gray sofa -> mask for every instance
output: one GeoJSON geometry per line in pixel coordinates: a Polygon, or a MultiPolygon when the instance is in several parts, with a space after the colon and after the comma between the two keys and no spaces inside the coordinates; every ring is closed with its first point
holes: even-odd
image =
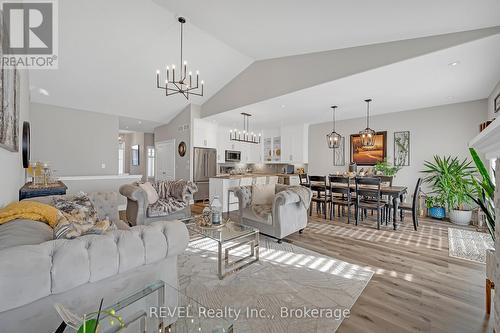
{"type": "Polygon", "coordinates": [[[134,225],[139,225],[148,224],[155,221],[160,221],[182,219],[191,216],[191,208],[190,206],[193,201],[193,196],[197,189],[195,183],[181,180],[176,181],[170,181],[156,182],[152,184],[159,194],[159,201],[155,204],[151,206],[148,202],[146,193],[137,183],[122,185],[119,190],[121,194],[127,198],[127,203],[126,212],[128,222],[134,225]],[[165,185],[161,189],[162,183],[165,185]]]}
{"type": "MultiPolygon", "coordinates": [[[[310,206],[308,202],[302,203],[298,194],[288,189],[288,186],[284,185],[276,184],[276,193],[273,200],[272,206],[267,214],[257,214],[252,206],[252,186],[241,186],[234,191],[239,201],[239,211],[238,211],[240,222],[246,225],[259,229],[260,233],[276,238],[281,242],[281,239],[295,232],[301,232],[307,226],[308,218],[308,212],[306,207],[310,206]]],[[[304,191],[308,191],[310,196],[310,189],[303,188],[304,191]]]]}
{"type": "MultiPolygon", "coordinates": [[[[95,311],[101,298],[104,298],[104,305],[108,305],[157,280],[162,280],[173,286],[177,286],[177,256],[186,249],[189,237],[187,229],[183,223],[178,221],[159,221],[146,226],[137,226],[122,230],[115,230],[102,235],[88,235],[73,239],[53,239],[53,230],[45,223],[26,220],[14,220],[0,226],[0,333],[21,332],[54,332],[61,321],[54,307],[54,303],[60,303],[80,314],[91,311],[95,311]]],[[[107,216],[112,220],[118,219],[118,211],[110,208],[117,203],[109,201],[111,195],[95,194],[91,196],[99,216],[107,216]]],[[[166,295],[167,305],[177,305],[177,294],[167,287],[166,295]]],[[[29,199],[50,203],[51,197],[29,199]]]]}

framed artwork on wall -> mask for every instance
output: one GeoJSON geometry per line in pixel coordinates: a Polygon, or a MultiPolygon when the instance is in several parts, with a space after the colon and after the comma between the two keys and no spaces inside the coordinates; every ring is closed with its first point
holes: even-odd
{"type": "Polygon", "coordinates": [[[500,93],[497,93],[499,94],[495,97],[494,102],[494,112],[496,113],[500,111],[500,93]]]}
{"type": "Polygon", "coordinates": [[[333,153],[333,165],[336,166],[345,166],[345,137],[341,137],[341,139],[340,144],[338,148],[334,148],[332,149],[333,153]]]}
{"type": "Polygon", "coordinates": [[[394,161],[393,166],[410,166],[410,131],[402,131],[400,132],[394,132],[394,161]]]}
{"type": "Polygon", "coordinates": [[[139,145],[132,145],[131,148],[131,165],[134,166],[139,166],[140,162],[139,149],[139,145]]]}
{"type": "Polygon", "coordinates": [[[357,165],[368,166],[372,166],[379,162],[384,161],[387,155],[387,134],[386,130],[381,132],[376,132],[375,137],[375,146],[368,148],[363,147],[361,143],[361,139],[359,134],[351,134],[350,139],[350,163],[356,163],[357,165]]]}

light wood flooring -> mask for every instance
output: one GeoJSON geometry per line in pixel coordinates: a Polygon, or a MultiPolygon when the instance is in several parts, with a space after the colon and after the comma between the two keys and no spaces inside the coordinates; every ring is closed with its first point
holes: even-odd
{"type": "MultiPolygon", "coordinates": [[[[452,224],[421,217],[419,231],[414,231],[409,215],[398,231],[393,231],[391,226],[383,226],[381,231],[376,229],[376,223],[370,218],[357,226],[347,223],[344,217],[335,217],[334,221],[326,220],[316,214],[313,208],[313,214],[303,234],[295,233],[285,239],[302,247],[336,258],[372,269],[376,273],[351,310],[351,317],[344,321],[337,332],[401,332],[492,332],[492,320],[485,315],[485,280],[485,265],[448,256],[448,228],[452,224]]],[[[202,206],[198,204],[193,206],[193,213],[201,212],[202,206]]]]}

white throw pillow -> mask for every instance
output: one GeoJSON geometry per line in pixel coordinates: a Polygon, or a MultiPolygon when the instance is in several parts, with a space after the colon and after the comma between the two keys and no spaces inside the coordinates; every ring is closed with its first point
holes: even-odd
{"type": "Polygon", "coordinates": [[[158,193],[157,192],[151,184],[150,182],[145,182],[147,183],[139,184],[139,185],[146,193],[148,202],[150,205],[156,203],[159,199],[158,193]]]}
{"type": "Polygon", "coordinates": [[[275,185],[271,184],[260,184],[256,185],[252,185],[252,205],[272,205],[274,199],[275,193],[275,185]]]}

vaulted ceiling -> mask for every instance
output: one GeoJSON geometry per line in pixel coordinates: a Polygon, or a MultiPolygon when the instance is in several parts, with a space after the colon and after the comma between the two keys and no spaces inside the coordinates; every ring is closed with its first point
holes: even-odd
{"type": "MultiPolygon", "coordinates": [[[[59,70],[30,71],[32,101],[159,122],[167,122],[189,103],[181,96],[165,97],[155,86],[155,70],[179,61],[179,27],[175,17],[181,14],[189,19],[185,29],[185,57],[195,69],[199,69],[206,84],[206,95],[202,98],[192,98],[191,102],[207,107],[215,94],[224,92],[251,64],[265,59],[317,52],[500,26],[500,1],[444,0],[440,1],[360,0],[356,1],[320,0],[314,2],[293,0],[212,0],[146,0],[141,2],[130,0],[67,0],[59,2],[59,70]]],[[[323,107],[327,108],[335,99],[346,104],[345,112],[351,117],[357,116],[353,102],[370,94],[379,101],[384,110],[393,111],[486,97],[492,81],[500,79],[500,70],[497,64],[499,39],[491,36],[390,63],[364,69],[344,77],[276,95],[238,105],[224,119],[228,119],[242,108],[261,113],[262,121],[270,121],[279,112],[269,113],[276,105],[290,110],[290,120],[303,121],[301,114],[308,113],[311,119],[323,120],[323,107]],[[461,62],[450,74],[447,63],[456,60],[461,62]],[[292,113],[292,104],[297,106],[292,113]]],[[[266,87],[266,75],[273,75],[272,71],[264,74],[259,84],[266,87]]],[[[216,108],[211,113],[228,111],[216,108]]]]}

